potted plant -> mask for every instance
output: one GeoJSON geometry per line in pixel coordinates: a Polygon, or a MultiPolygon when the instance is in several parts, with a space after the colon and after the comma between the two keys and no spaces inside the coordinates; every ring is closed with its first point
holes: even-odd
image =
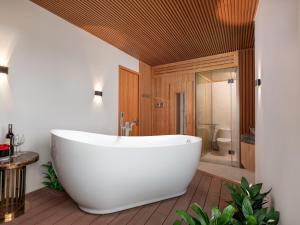
{"type": "MultiPolygon", "coordinates": [[[[248,181],[243,177],[240,185],[228,184],[227,185],[231,193],[232,201],[228,202],[229,206],[226,207],[222,213],[221,213],[219,209],[215,208],[212,209],[212,216],[209,220],[208,216],[199,205],[195,203],[191,206],[197,217],[195,217],[182,210],[176,210],[177,214],[189,225],[277,225],[279,221],[280,216],[279,212],[272,208],[263,207],[267,203],[266,196],[270,193],[271,189],[267,192],[261,193],[262,185],[261,183],[252,185],[249,185],[248,181]]],[[[180,225],[182,221],[175,221],[174,225],[180,225]]]]}

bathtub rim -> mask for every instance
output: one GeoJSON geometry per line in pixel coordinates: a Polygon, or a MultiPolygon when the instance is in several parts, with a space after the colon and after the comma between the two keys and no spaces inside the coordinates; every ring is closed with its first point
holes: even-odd
{"type": "Polygon", "coordinates": [[[148,148],[166,147],[177,146],[182,146],[192,144],[196,144],[194,143],[201,142],[202,144],[202,138],[200,137],[195,136],[178,134],[174,135],[163,135],[143,136],[125,136],[109,135],[78,130],[58,129],[50,129],[50,134],[55,136],[59,138],[74,142],[91,145],[91,146],[100,147],[106,147],[118,149],[127,148],[135,149],[148,148]],[[98,144],[80,140],[73,139],[70,137],[68,137],[57,134],[57,132],[75,132],[87,134],[91,134],[100,136],[113,137],[127,139],[139,139],[146,138],[165,137],[185,137],[192,141],[189,143],[179,143],[160,144],[158,143],[154,145],[146,145],[142,146],[136,145],[123,145],[103,144],[98,144]]]}

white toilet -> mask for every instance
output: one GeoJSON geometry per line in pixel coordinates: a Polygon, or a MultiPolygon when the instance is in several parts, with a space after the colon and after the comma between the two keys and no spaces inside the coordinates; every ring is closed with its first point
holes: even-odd
{"type": "Polygon", "coordinates": [[[219,154],[222,155],[227,155],[231,149],[231,130],[228,128],[219,128],[217,132],[217,144],[219,148],[219,154]]]}

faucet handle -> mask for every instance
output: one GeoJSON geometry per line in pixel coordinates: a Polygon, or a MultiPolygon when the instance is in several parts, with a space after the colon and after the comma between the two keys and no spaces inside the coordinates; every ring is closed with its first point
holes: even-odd
{"type": "Polygon", "coordinates": [[[124,112],[120,112],[120,125],[123,126],[124,126],[124,112]]]}
{"type": "Polygon", "coordinates": [[[120,118],[124,119],[124,112],[120,112],[120,118]]]}

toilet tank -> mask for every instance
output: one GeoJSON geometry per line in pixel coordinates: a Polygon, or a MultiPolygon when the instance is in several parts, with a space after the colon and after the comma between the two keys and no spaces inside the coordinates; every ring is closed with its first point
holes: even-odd
{"type": "Polygon", "coordinates": [[[217,138],[229,138],[230,140],[231,136],[231,129],[227,128],[219,128],[217,132],[217,138]]]}

